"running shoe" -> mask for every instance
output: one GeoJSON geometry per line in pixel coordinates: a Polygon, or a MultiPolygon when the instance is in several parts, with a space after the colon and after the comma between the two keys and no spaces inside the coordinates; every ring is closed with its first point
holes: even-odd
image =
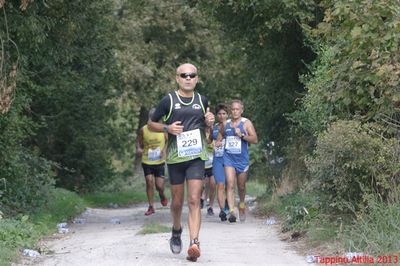
{"type": "Polygon", "coordinates": [[[178,229],[180,230],[174,230],[176,229],[172,228],[172,235],[169,241],[170,245],[170,248],[173,254],[178,254],[181,252],[182,248],[181,233],[182,235],[182,228],[178,229]]]}
{"type": "Polygon", "coordinates": [[[187,260],[194,262],[196,262],[198,258],[199,258],[201,254],[200,249],[200,244],[198,240],[199,239],[193,239],[195,240],[191,241],[190,246],[187,252],[188,253],[187,260]]]}
{"type": "Polygon", "coordinates": [[[164,196],[159,198],[161,198],[161,202],[160,200],[162,206],[167,206],[168,204],[168,199],[164,196]]]}
{"type": "Polygon", "coordinates": [[[213,216],[214,214],[212,206],[211,208],[210,206],[207,210],[207,215],[209,216],[213,216]]]}
{"type": "Polygon", "coordinates": [[[227,219],[227,215],[225,211],[221,209],[220,214],[219,212],[219,217],[221,220],[222,221],[226,221],[227,219]]]}
{"type": "Polygon", "coordinates": [[[153,207],[154,206],[149,206],[147,211],[145,212],[145,216],[147,216],[151,215],[155,213],[155,211],[153,207]]]}
{"type": "Polygon", "coordinates": [[[228,221],[231,223],[235,223],[236,221],[236,217],[232,211],[229,216],[228,221]]]}

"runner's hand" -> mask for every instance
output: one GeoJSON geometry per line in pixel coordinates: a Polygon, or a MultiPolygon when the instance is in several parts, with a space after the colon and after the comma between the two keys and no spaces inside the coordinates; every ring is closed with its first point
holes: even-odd
{"type": "Polygon", "coordinates": [[[208,106],[206,112],[204,116],[205,116],[205,121],[207,126],[210,127],[214,124],[215,120],[215,118],[214,114],[210,112],[209,108],[208,106]]]}
{"type": "Polygon", "coordinates": [[[241,137],[241,133],[242,135],[240,128],[236,127],[235,130],[235,134],[239,137],[241,137]]]}
{"type": "Polygon", "coordinates": [[[169,133],[174,135],[178,135],[183,132],[183,128],[185,128],[181,125],[181,121],[175,121],[175,122],[169,125],[168,127],[168,131],[169,133]]]}

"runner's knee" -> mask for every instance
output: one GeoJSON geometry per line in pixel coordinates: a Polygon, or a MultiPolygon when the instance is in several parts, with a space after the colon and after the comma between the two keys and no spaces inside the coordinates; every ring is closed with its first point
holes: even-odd
{"type": "Polygon", "coordinates": [[[154,185],[154,181],[152,177],[146,177],[146,185],[150,187],[153,187],[154,185]]]}
{"type": "Polygon", "coordinates": [[[192,195],[188,196],[188,200],[187,198],[189,208],[196,208],[200,206],[200,199],[194,195],[192,195]]]}
{"type": "Polygon", "coordinates": [[[159,192],[163,191],[163,188],[161,184],[158,184],[156,181],[156,186],[155,186],[157,191],[159,192]]]}
{"type": "Polygon", "coordinates": [[[238,183],[237,187],[238,185],[238,188],[239,191],[244,191],[245,189],[245,183],[241,184],[242,183],[238,183]]]}
{"type": "Polygon", "coordinates": [[[227,190],[233,190],[234,188],[234,182],[228,182],[226,185],[227,190]]]}

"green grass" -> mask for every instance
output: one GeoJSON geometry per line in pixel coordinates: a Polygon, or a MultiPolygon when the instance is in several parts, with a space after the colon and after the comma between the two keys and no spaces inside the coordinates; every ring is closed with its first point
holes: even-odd
{"type": "Polygon", "coordinates": [[[86,204],[81,197],[79,197],[76,193],[63,189],[57,188],[53,193],[52,199],[49,202],[47,206],[36,214],[32,215],[32,219],[34,223],[42,224],[46,227],[50,227],[47,225],[53,225],[61,222],[65,222],[73,218],[78,214],[84,211],[86,204]]]}
{"type": "Polygon", "coordinates": [[[246,183],[246,194],[247,194],[254,197],[260,197],[266,193],[266,189],[267,185],[265,184],[263,184],[256,180],[251,180],[247,182],[246,183]]]}
{"type": "MultiPolygon", "coordinates": [[[[115,204],[116,204],[120,207],[125,207],[134,204],[142,202],[147,202],[146,187],[145,178],[142,176],[135,176],[129,180],[121,181],[120,182],[116,181],[116,187],[121,191],[116,191],[112,189],[110,191],[106,190],[102,192],[98,192],[87,194],[82,196],[86,203],[89,207],[108,208],[115,204]]],[[[164,185],[164,192],[166,197],[170,198],[169,182],[165,180],[164,185]]],[[[158,194],[154,187],[154,199],[156,203],[159,199],[158,194]]]]}
{"type": "Polygon", "coordinates": [[[44,236],[56,231],[56,225],[61,222],[66,221],[74,217],[84,210],[85,204],[83,200],[75,193],[62,189],[54,189],[51,194],[51,198],[48,200],[48,204],[31,215],[22,215],[9,219],[0,219],[0,265],[10,265],[17,256],[18,252],[17,249],[24,248],[35,249],[35,246],[39,239],[44,236]]]}
{"type": "Polygon", "coordinates": [[[10,265],[14,257],[15,258],[17,255],[17,250],[6,245],[6,243],[0,243],[0,265],[10,265]]]}
{"type": "Polygon", "coordinates": [[[284,207],[279,197],[275,196],[268,195],[264,195],[259,198],[259,210],[261,215],[282,215],[284,211],[284,207]]]}
{"type": "Polygon", "coordinates": [[[147,201],[146,193],[144,188],[140,191],[136,189],[131,189],[126,191],[116,192],[99,192],[91,194],[83,195],[83,198],[89,207],[110,207],[110,204],[116,204],[121,207],[122,206],[126,206],[137,203],[147,201]]]}
{"type": "Polygon", "coordinates": [[[378,200],[369,200],[368,208],[356,214],[334,211],[329,212],[323,209],[324,205],[320,205],[327,200],[319,195],[315,192],[311,193],[298,191],[282,196],[270,195],[259,198],[260,210],[263,215],[273,215],[279,217],[282,227],[282,232],[306,232],[306,243],[309,248],[315,248],[324,250],[325,255],[340,254],[346,251],[359,252],[372,255],[393,254],[398,254],[400,247],[400,229],[399,225],[400,215],[400,205],[398,202],[392,203],[383,202],[378,200]]]}
{"type": "Polygon", "coordinates": [[[148,234],[167,233],[171,231],[171,227],[168,227],[164,225],[162,225],[156,222],[152,222],[148,224],[145,224],[142,228],[137,234],[143,235],[148,234]]]}
{"type": "MultiPolygon", "coordinates": [[[[344,225],[343,224],[341,219],[336,219],[332,216],[326,215],[321,215],[321,214],[311,219],[307,227],[307,238],[308,244],[312,247],[317,247],[329,242],[333,242],[337,240],[342,237],[343,233],[343,229],[344,225]]],[[[344,223],[348,221],[343,221],[344,223]]]]}
{"type": "Polygon", "coordinates": [[[395,202],[391,203],[383,202],[378,199],[373,200],[369,200],[368,210],[361,213],[357,216],[353,224],[347,227],[345,233],[343,242],[347,249],[377,256],[388,255],[400,255],[400,228],[399,224],[400,216],[400,202],[395,202]]]}

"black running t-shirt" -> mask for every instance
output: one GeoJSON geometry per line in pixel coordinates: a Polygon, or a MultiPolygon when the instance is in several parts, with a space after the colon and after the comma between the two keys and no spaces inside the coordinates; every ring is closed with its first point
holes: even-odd
{"type": "Polygon", "coordinates": [[[167,158],[167,164],[177,163],[191,160],[199,157],[203,160],[207,160],[207,150],[206,152],[207,143],[205,135],[205,129],[206,127],[204,115],[208,105],[208,100],[203,96],[197,93],[194,93],[193,97],[181,97],[176,91],[169,94],[162,99],[156,109],[151,118],[152,121],[158,121],[162,118],[165,123],[169,125],[177,121],[181,121],[181,123],[184,127],[183,132],[186,134],[180,134],[179,141],[176,135],[169,134],[167,149],[168,153],[167,158]]]}

